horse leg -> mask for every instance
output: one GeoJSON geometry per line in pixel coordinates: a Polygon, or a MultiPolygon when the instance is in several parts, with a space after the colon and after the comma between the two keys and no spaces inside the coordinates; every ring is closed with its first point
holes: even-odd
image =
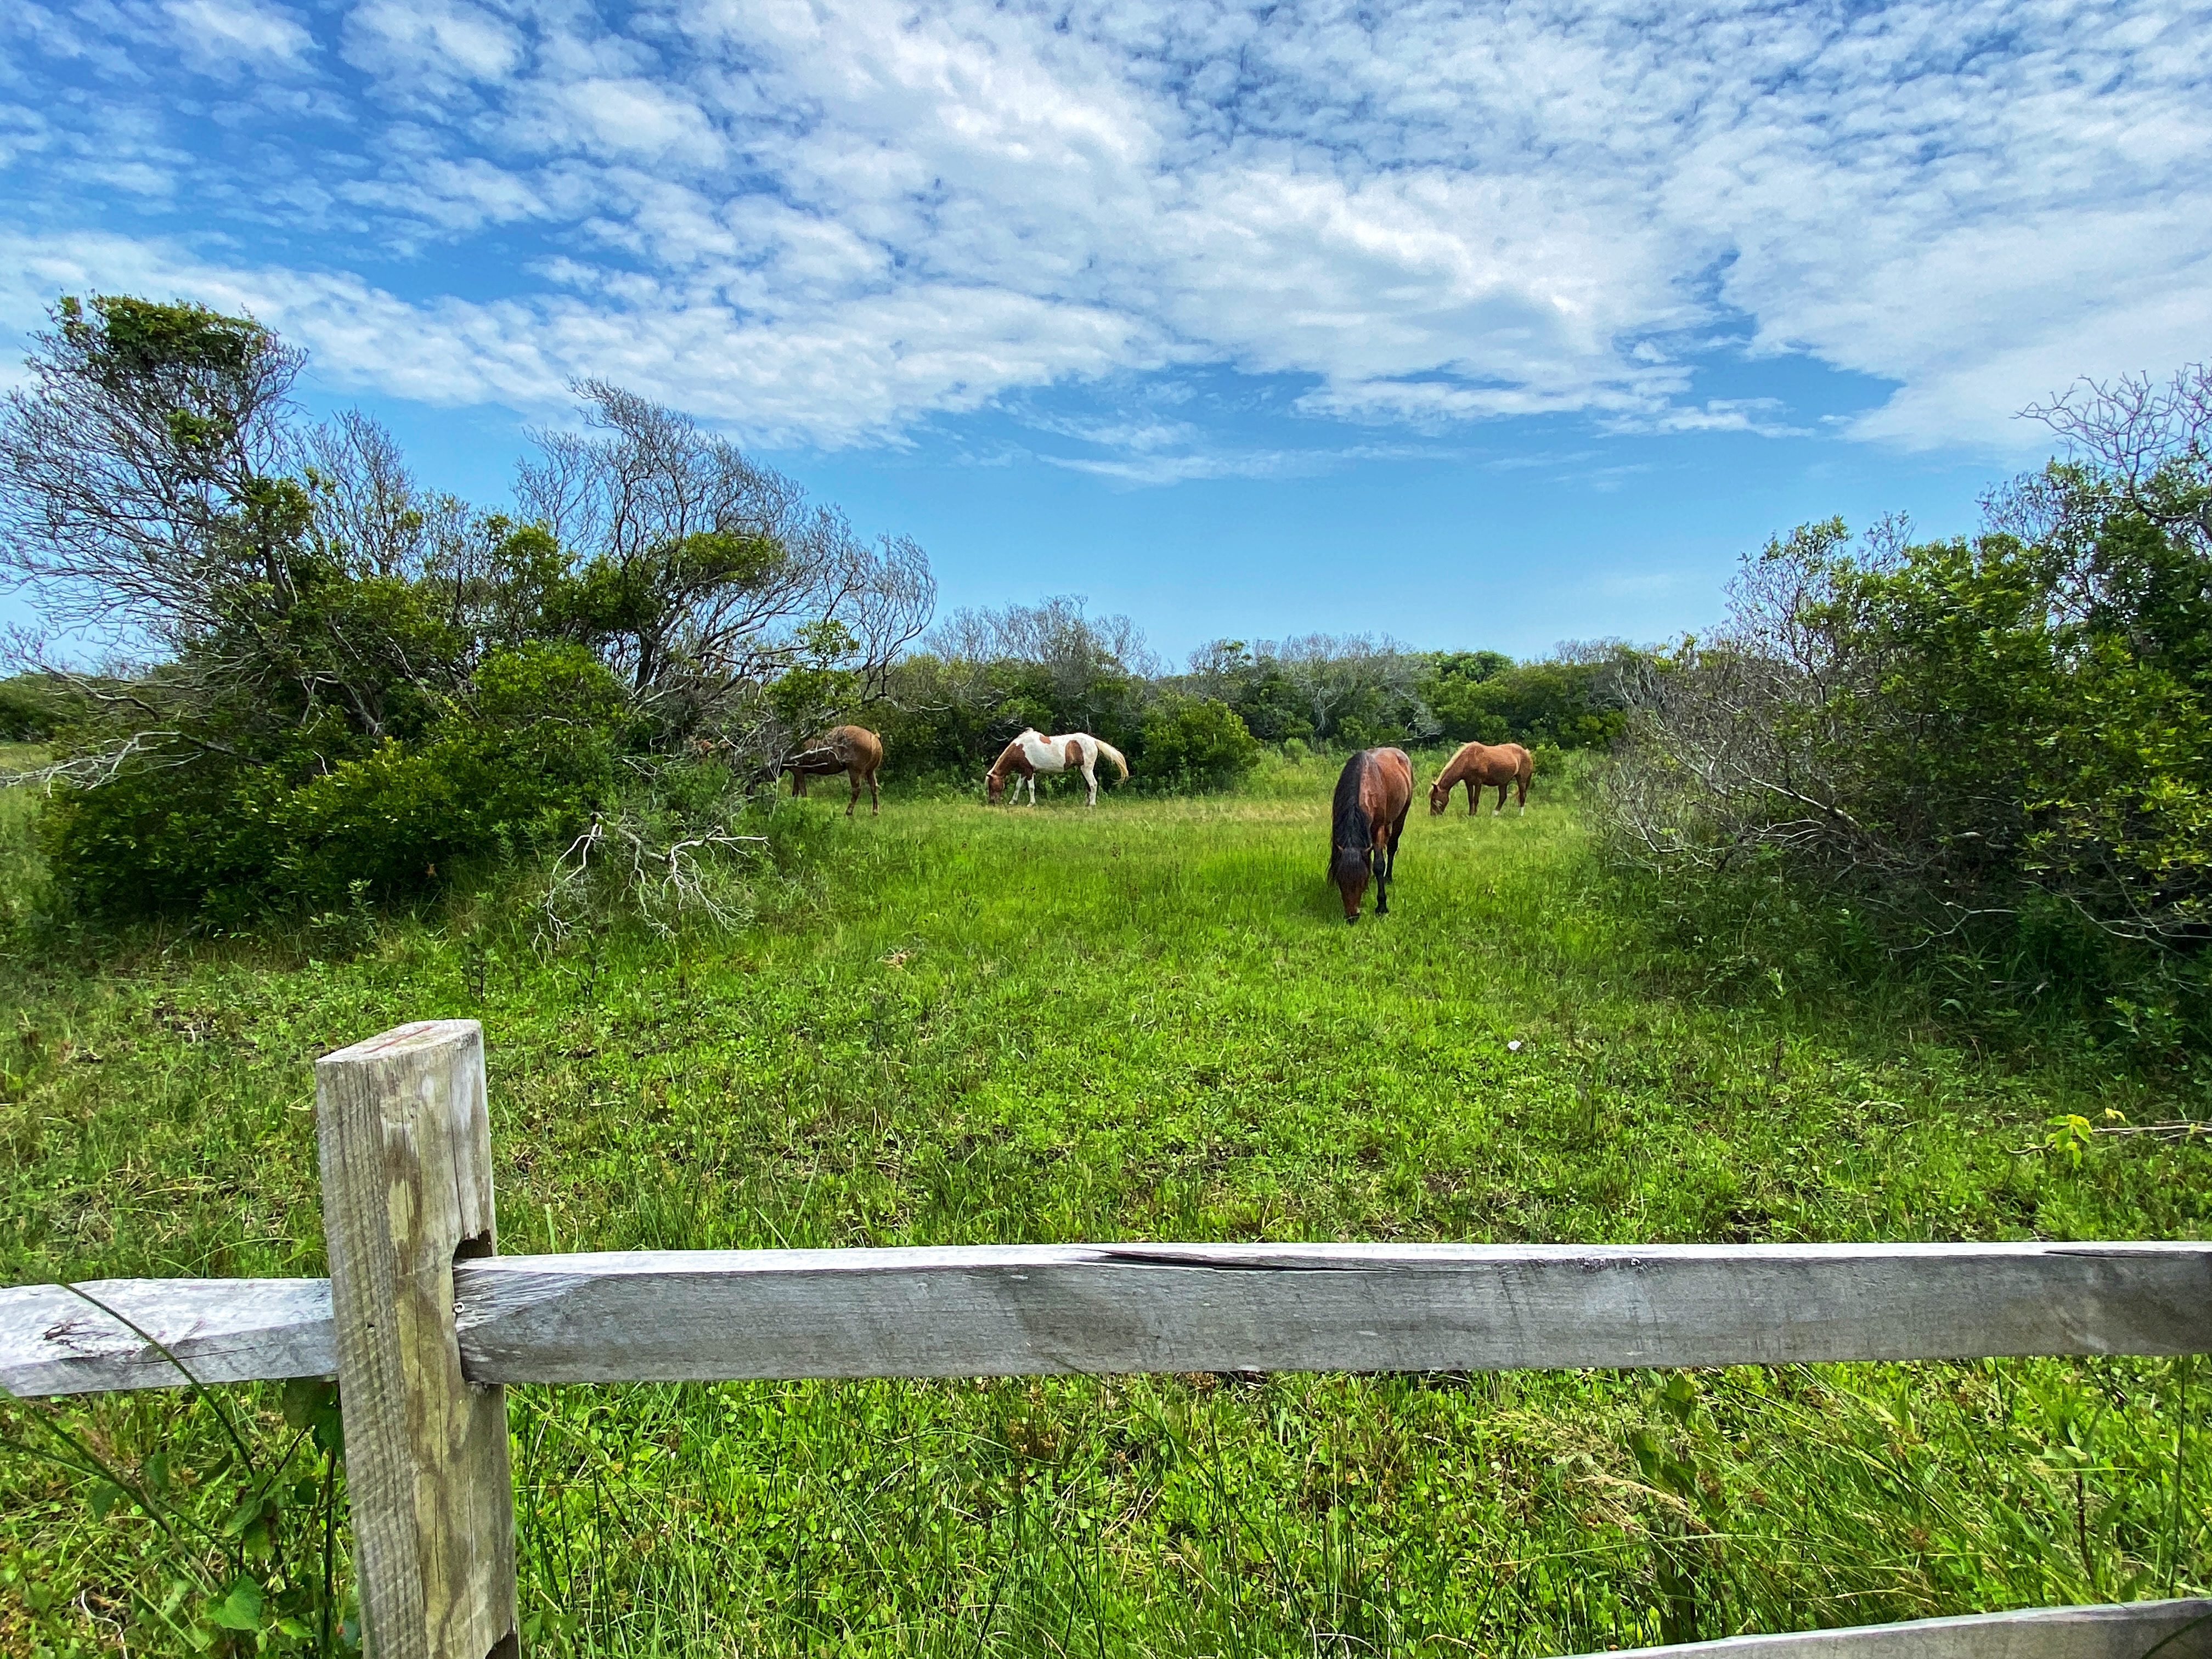
{"type": "Polygon", "coordinates": [[[804,798],[806,793],[805,772],[794,768],[791,774],[793,783],[793,793],[795,798],[804,798]]]}
{"type": "Polygon", "coordinates": [[[1517,779],[1516,816],[1524,816],[1529,782],[1528,777],[1523,776],[1517,779]]]}
{"type": "Polygon", "coordinates": [[[850,787],[850,796],[848,800],[848,818],[854,817],[860,787],[860,773],[856,769],[848,771],[848,781],[850,787]]]}
{"type": "Polygon", "coordinates": [[[1376,888],[1376,913],[1378,917],[1389,914],[1388,898],[1389,862],[1387,854],[1382,848],[1370,848],[1370,860],[1376,888]]]}
{"type": "Polygon", "coordinates": [[[1479,780],[1471,775],[1464,781],[1468,801],[1468,816],[1474,817],[1478,808],[1480,793],[1480,785],[1479,780]]]}
{"type": "Polygon", "coordinates": [[[871,769],[867,774],[867,781],[872,803],[872,816],[879,816],[879,798],[878,789],[878,779],[876,769],[871,769]]]}
{"type": "Polygon", "coordinates": [[[1501,781],[1498,786],[1498,799],[1492,816],[1501,815],[1508,791],[1508,786],[1501,781]]]}

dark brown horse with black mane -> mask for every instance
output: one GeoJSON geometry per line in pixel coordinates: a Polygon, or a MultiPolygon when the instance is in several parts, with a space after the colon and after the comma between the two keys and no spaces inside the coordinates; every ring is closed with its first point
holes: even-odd
{"type": "Polygon", "coordinates": [[[1394,872],[1395,854],[1413,795],[1413,772],[1409,756],[1397,748],[1381,747],[1356,752],[1347,760],[1339,777],[1333,805],[1332,848],[1328,876],[1342,895],[1347,923],[1356,923],[1370,875],[1377,890],[1376,915],[1388,915],[1387,884],[1394,872]]]}

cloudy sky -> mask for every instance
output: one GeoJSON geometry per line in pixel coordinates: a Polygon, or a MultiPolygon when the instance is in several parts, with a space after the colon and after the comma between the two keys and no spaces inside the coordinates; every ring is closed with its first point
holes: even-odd
{"type": "Polygon", "coordinates": [[[362,403],[398,428],[432,481],[496,501],[527,426],[562,420],[572,376],[604,375],[723,426],[877,528],[915,532],[957,604],[1075,592],[1136,616],[1171,653],[1211,636],[1353,629],[1530,652],[1566,635],[1660,636],[1710,617],[1735,556],[1802,519],[1906,509],[1931,533],[1967,528],[1979,489],[2043,453],[2045,433],[2017,411],[2083,376],[2166,370],[2212,352],[2212,9],[2174,5],[1538,3],[1005,5],[689,0],[622,7],[574,0],[14,0],[0,15],[0,329],[19,338],[61,292],[127,291],[246,307],[312,349],[314,403],[362,403]]]}

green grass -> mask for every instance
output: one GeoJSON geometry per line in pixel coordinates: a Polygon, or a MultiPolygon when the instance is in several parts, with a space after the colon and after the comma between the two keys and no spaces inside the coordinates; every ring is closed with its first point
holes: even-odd
{"type": "MultiPolygon", "coordinates": [[[[1109,1239],[1843,1240],[2203,1236],[2208,1151],[2146,1138],[2095,1142],[2079,1166],[2042,1149],[2055,1115],[2175,1116],[2148,1083],[2069,1062],[1981,1054],[1894,996],[1718,1002],[1609,895],[1565,787],[1540,787],[1526,818],[1414,818],[1387,919],[1346,928],[1322,875],[1330,766],[1273,769],[1234,799],[1070,801],[994,814],[969,802],[896,800],[848,825],[827,800],[778,808],[808,872],[741,934],[662,943],[614,928],[550,961],[496,899],[461,897],[425,916],[229,945],[148,936],[92,967],[18,962],[0,992],[0,1135],[13,1164],[0,1214],[5,1279],[319,1272],[308,1061],[404,1018],[467,1014],[487,1028],[505,1250],[1109,1239]]],[[[1377,1378],[1301,1376],[513,1389],[524,1598],[534,1651],[570,1653],[1560,1653],[1665,1638],[2160,1594],[2212,1579],[2201,1437],[2183,1439],[2178,1362],[2033,1363],[1377,1378]]],[[[184,1650],[146,1604],[220,1588],[247,1553],[226,1542],[168,1542],[126,1502],[94,1522],[96,1483],[22,1455],[0,1463],[0,1648],[184,1650]]],[[[12,1444],[68,1429],[127,1475],[159,1450],[205,1472],[185,1500],[227,1491],[208,1404],[140,1396],[7,1413],[12,1444]]]]}

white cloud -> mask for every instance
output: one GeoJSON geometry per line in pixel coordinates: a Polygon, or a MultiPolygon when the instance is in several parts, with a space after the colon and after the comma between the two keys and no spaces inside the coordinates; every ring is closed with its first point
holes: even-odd
{"type": "Polygon", "coordinates": [[[801,324],[761,325],[703,295],[647,286],[607,302],[600,293],[500,301],[410,302],[353,276],[213,264],[178,246],[94,234],[34,240],[1,228],[0,246],[22,252],[0,259],[0,315],[27,320],[57,292],[108,290],[188,294],[216,307],[246,311],[309,347],[324,380],[447,406],[493,401],[542,416],[566,408],[568,379],[588,372],[642,387],[704,416],[743,425],[764,441],[842,443],[890,435],[914,409],[973,410],[1004,386],[1103,374],[1133,354],[1127,327],[1113,314],[1052,307],[994,290],[920,289],[884,295],[801,324]]]}
{"type": "Polygon", "coordinates": [[[360,67],[392,80],[418,79],[425,93],[434,95],[456,78],[489,81],[515,70],[521,58],[521,42],[515,30],[494,14],[458,0],[366,0],[351,9],[345,24],[349,58],[360,67]]]}
{"type": "MultiPolygon", "coordinates": [[[[2046,0],[1912,0],[1879,9],[1717,0],[1678,8],[1434,0],[1377,11],[1315,4],[992,4],[973,0],[660,0],[617,25],[590,9],[460,0],[356,0],[328,52],[266,0],[168,0],[244,58],[322,78],[328,130],[240,115],[227,130],[319,149],[323,190],[263,188],[237,144],[178,149],[193,117],[144,62],[140,12],[102,12],[125,66],[82,40],[68,47],[118,106],[146,112],[143,140],[91,145],[92,114],[43,106],[15,126],[28,198],[21,258],[227,285],[314,345],[326,371],[405,396],[541,404],[573,373],[606,373],[762,435],[849,443],[1054,380],[1195,362],[1309,378],[1308,413],[1413,427],[1578,412],[1612,429],[1798,431],[1783,410],[1696,393],[1694,343],[1747,324],[1754,350],[1804,353],[1899,388],[1849,431],[1896,445],[2033,446],[2011,412],[2083,374],[2171,366],[2212,345],[2212,12],[2122,3],[2093,12],[2046,0]],[[72,232],[67,192],[105,167],[108,190],[224,207],[226,244],[72,232]]],[[[1279,465],[1213,459],[1139,420],[1071,465],[1164,469],[1279,465]]],[[[52,59],[63,36],[27,13],[9,50],[52,59]]]]}
{"type": "Polygon", "coordinates": [[[169,0],[164,9],[173,21],[177,40],[197,61],[218,63],[231,54],[287,64],[303,58],[313,49],[313,38],[301,23],[280,8],[251,3],[251,0],[169,0]]]}
{"type": "Polygon", "coordinates": [[[688,173],[712,167],[723,158],[721,138],[696,102],[674,95],[645,78],[589,76],[549,88],[548,98],[532,110],[521,126],[525,139],[553,149],[575,145],[608,156],[668,162],[688,173]]]}

